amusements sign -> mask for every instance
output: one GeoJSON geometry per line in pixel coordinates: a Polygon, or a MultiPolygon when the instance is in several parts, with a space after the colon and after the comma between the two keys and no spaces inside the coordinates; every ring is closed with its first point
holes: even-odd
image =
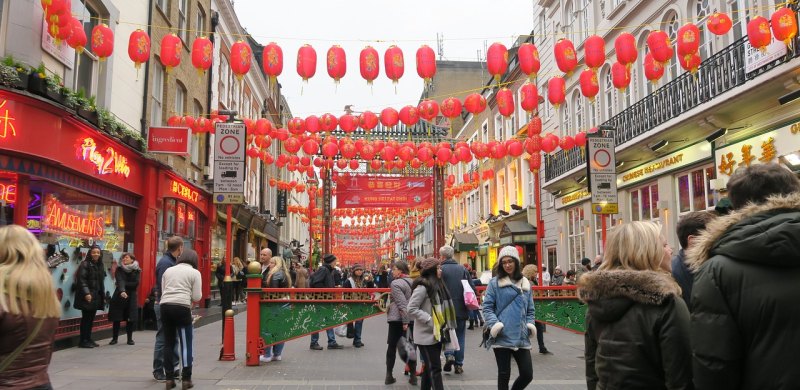
{"type": "Polygon", "coordinates": [[[337,208],[390,207],[414,207],[428,205],[432,205],[432,193],[433,179],[429,177],[338,177],[337,182],[337,191],[336,202],[337,208]]]}

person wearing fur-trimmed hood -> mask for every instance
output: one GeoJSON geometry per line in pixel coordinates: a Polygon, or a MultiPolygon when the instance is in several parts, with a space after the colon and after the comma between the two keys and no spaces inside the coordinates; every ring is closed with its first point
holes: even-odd
{"type": "Polygon", "coordinates": [[[506,246],[500,250],[493,272],[496,276],[489,282],[483,304],[483,315],[491,336],[489,343],[494,352],[498,368],[498,389],[508,389],[511,371],[511,358],[513,357],[519,369],[519,376],[514,382],[511,389],[523,389],[533,380],[533,368],[530,351],[531,347],[530,337],[537,335],[534,320],[534,305],[532,297],[531,283],[522,274],[518,250],[513,246],[506,246]]]}
{"type": "Polygon", "coordinates": [[[689,312],[681,296],[681,289],[669,273],[672,252],[656,223],[634,221],[617,226],[609,235],[603,261],[598,271],[584,274],[578,282],[578,297],[587,304],[585,343],[586,382],[589,390],[600,389],[692,389],[691,362],[691,351],[689,337],[689,312]]]}

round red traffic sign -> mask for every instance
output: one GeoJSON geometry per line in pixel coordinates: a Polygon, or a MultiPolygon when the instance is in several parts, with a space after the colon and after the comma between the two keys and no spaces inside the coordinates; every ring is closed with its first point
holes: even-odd
{"type": "Polygon", "coordinates": [[[230,155],[235,155],[239,150],[241,145],[239,141],[236,136],[230,135],[225,135],[220,141],[220,149],[223,154],[230,155]]]}
{"type": "Polygon", "coordinates": [[[600,168],[604,168],[608,166],[611,162],[611,156],[608,151],[604,149],[600,149],[595,151],[592,157],[592,159],[595,165],[600,168]]]}

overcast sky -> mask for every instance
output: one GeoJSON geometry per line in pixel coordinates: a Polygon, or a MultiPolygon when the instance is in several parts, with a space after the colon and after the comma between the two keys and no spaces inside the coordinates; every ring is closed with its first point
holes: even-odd
{"type": "MultiPolygon", "coordinates": [[[[266,44],[273,41],[282,47],[284,55],[284,68],[279,80],[294,116],[320,115],[327,112],[341,116],[345,105],[353,105],[355,111],[370,110],[376,112],[389,106],[399,109],[406,104],[416,104],[422,91],[423,82],[416,73],[415,56],[417,50],[423,43],[437,50],[436,33],[443,35],[443,60],[478,61],[478,52],[495,41],[510,47],[518,35],[529,34],[532,29],[532,0],[494,1],[463,0],[459,1],[407,0],[395,2],[376,0],[323,1],[291,0],[272,1],[258,0],[234,0],[236,12],[242,25],[259,43],[266,44]],[[346,51],[347,72],[337,88],[325,69],[325,56],[328,48],[336,44],[342,46],[346,51]],[[384,72],[383,56],[386,49],[393,44],[399,46],[404,52],[405,71],[397,86],[397,91],[384,72]],[[380,74],[371,88],[360,74],[358,61],[359,53],[367,44],[372,46],[380,53],[380,74]],[[317,52],[317,72],[305,85],[295,71],[297,49],[305,43],[311,44],[317,52]]],[[[475,85],[464,85],[465,90],[482,86],[486,79],[476,81],[475,85]]]]}

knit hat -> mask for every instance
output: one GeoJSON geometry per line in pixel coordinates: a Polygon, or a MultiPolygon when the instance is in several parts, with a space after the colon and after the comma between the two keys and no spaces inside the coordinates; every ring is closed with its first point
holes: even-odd
{"type": "Polygon", "coordinates": [[[354,272],[358,270],[364,270],[364,268],[361,264],[357,263],[353,265],[352,264],[351,271],[354,272]]]}
{"type": "Polygon", "coordinates": [[[323,259],[324,263],[328,264],[332,263],[337,260],[336,256],[332,254],[327,254],[323,256],[323,259]]]}
{"type": "Polygon", "coordinates": [[[516,259],[518,263],[520,261],[519,254],[515,246],[506,246],[501,249],[497,257],[498,261],[500,261],[505,257],[511,257],[515,259],[516,259]]]}
{"type": "Polygon", "coordinates": [[[423,260],[420,265],[420,272],[424,272],[433,268],[439,267],[440,263],[437,259],[433,258],[426,258],[428,259],[423,260]]]}

